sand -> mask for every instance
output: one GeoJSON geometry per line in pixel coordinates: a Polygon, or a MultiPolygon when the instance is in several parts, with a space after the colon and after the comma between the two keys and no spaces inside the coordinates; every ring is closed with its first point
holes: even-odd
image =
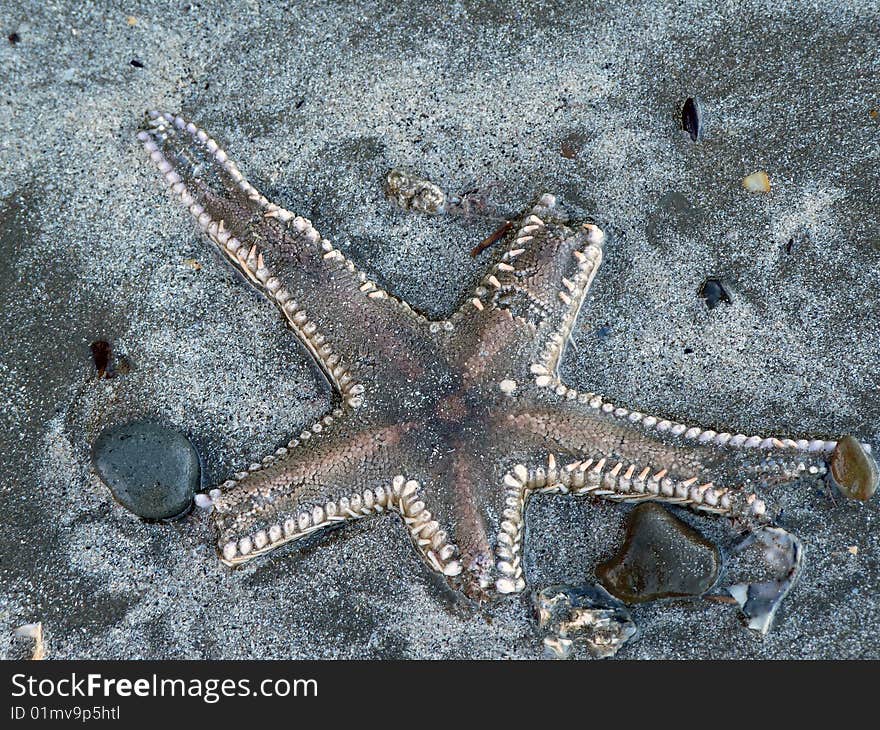
{"type": "MultiPolygon", "coordinates": [[[[262,192],[305,216],[380,282],[431,316],[448,314],[472,289],[493,254],[471,258],[468,251],[498,225],[488,218],[423,217],[393,209],[383,197],[382,178],[391,167],[413,169],[454,194],[479,189],[503,216],[516,216],[547,190],[577,215],[594,217],[608,232],[605,262],[579,320],[562,371],[573,386],[602,393],[617,404],[724,431],[833,438],[848,432],[880,448],[880,242],[878,9],[874,2],[788,3],[745,2],[735,13],[713,3],[463,3],[381,2],[45,3],[0,1],[0,461],[0,656],[25,656],[30,647],[11,633],[17,625],[42,620],[50,658],[391,657],[538,657],[543,652],[526,595],[478,611],[427,571],[394,519],[366,521],[233,572],[219,564],[204,511],[171,525],[145,524],[116,503],[90,467],[89,447],[103,427],[134,417],[156,416],[189,436],[201,454],[205,489],[275,448],[329,407],[329,391],[273,309],[228,270],[165,191],[134,138],[147,108],[185,113],[218,139],[262,192]],[[103,338],[132,363],[130,374],[98,381],[88,345],[103,338]],[[679,110],[688,96],[699,97],[705,130],[696,144],[680,129],[679,110]],[[721,276],[733,300],[709,311],[697,292],[706,276],[721,276]],[[771,192],[748,192],[741,179],[765,170],[771,192]]],[[[648,604],[632,609],[642,635],[617,655],[624,658],[880,657],[880,501],[846,503],[813,477],[774,491],[784,526],[805,542],[805,569],[765,639],[747,631],[736,607],[699,600],[648,604]]],[[[530,508],[526,571],[530,586],[585,582],[622,541],[626,507],[548,497],[530,508]]],[[[685,514],[688,522],[725,547],[733,537],[727,522],[685,514]]]]}

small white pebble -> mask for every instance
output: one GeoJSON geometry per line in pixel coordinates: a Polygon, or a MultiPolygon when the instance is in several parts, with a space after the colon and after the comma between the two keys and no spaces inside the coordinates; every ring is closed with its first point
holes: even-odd
{"type": "Polygon", "coordinates": [[[745,177],[742,182],[745,189],[751,192],[761,192],[765,193],[770,191],[771,187],[769,176],[763,171],[757,171],[745,177]]]}

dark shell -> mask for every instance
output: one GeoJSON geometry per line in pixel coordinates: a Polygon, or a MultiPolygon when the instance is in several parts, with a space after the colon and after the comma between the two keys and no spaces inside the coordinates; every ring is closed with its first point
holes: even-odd
{"type": "Polygon", "coordinates": [[[683,104],[681,112],[681,126],[684,131],[688,133],[692,141],[695,142],[700,138],[701,128],[701,111],[699,102],[696,98],[690,97],[683,104]]]}

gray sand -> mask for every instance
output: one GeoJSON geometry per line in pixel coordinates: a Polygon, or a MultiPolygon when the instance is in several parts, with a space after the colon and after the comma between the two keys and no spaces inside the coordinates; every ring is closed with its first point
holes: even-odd
{"type": "MultiPolygon", "coordinates": [[[[392,209],[383,198],[381,178],[394,165],[417,171],[452,192],[486,190],[501,215],[517,215],[543,191],[555,192],[574,214],[594,216],[607,230],[606,259],[572,339],[563,370],[572,385],[604,394],[618,404],[725,431],[833,438],[847,432],[880,447],[880,183],[880,121],[869,113],[880,106],[880,15],[876,2],[746,3],[748,10],[726,14],[707,1],[668,9],[660,2],[494,4],[401,2],[223,3],[120,2],[52,4],[0,0],[0,459],[0,656],[25,656],[29,647],[10,633],[19,624],[42,620],[52,658],[383,657],[534,657],[542,654],[526,597],[506,600],[483,614],[451,592],[423,566],[397,522],[370,520],[233,572],[219,564],[204,511],[171,525],[145,524],[116,503],[89,465],[89,447],[103,427],[136,416],[158,417],[189,435],[203,458],[205,489],[277,447],[328,407],[328,391],[271,306],[242,284],[210,250],[185,211],[170,201],[134,137],[149,107],[184,113],[213,133],[262,192],[305,216],[381,282],[430,315],[447,314],[472,288],[492,255],[471,259],[469,249],[497,226],[486,219],[425,218],[392,209]],[[130,375],[97,381],[88,343],[106,338],[134,365],[130,375]],[[680,104],[691,94],[702,99],[706,136],[696,145],[677,127],[680,104]],[[734,299],[709,312],[696,291],[707,275],[722,275],[734,299]],[[747,193],[740,179],[765,169],[773,182],[770,194],[747,193]]],[[[880,657],[880,502],[844,502],[813,477],[775,491],[785,526],[804,540],[806,569],[764,640],[749,633],[734,606],[701,601],[647,604],[632,609],[642,634],[619,657],[880,657]]],[[[526,573],[531,586],[586,581],[621,542],[626,507],[548,497],[530,508],[526,573]]],[[[687,521],[724,546],[733,538],[726,522],[685,514],[687,521]]]]}

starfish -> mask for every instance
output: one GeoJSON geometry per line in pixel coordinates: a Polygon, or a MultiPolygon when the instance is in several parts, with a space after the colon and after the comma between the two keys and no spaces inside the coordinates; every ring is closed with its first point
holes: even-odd
{"type": "Polygon", "coordinates": [[[770,512],[758,489],[830,468],[843,486],[867,499],[876,487],[877,469],[868,447],[847,436],[839,442],[717,432],[617,406],[596,394],[568,387],[557,372],[566,344],[602,260],[604,233],[595,223],[570,223],[552,195],[546,194],[514,226],[513,240],[469,298],[448,319],[430,320],[384,289],[304,219],[262,195],[208,133],[179,116],[153,112],[138,138],[169,186],[223,257],[271,302],[325,375],[335,396],[329,412],[282,447],[222,485],[213,510],[221,561],[232,567],[339,523],[388,512],[398,514],[427,565],[471,597],[524,590],[523,557],[526,501],[535,493],[585,495],[623,502],[654,500],[730,517],[751,526],[771,521],[770,512]]]}

